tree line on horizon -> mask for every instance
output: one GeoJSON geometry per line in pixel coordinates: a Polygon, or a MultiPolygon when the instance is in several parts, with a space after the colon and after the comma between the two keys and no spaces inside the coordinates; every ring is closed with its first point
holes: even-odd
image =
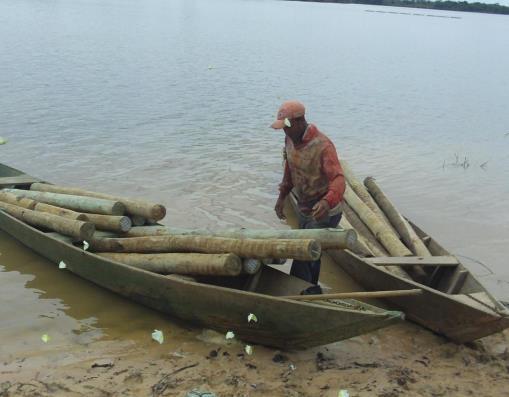
{"type": "Polygon", "coordinates": [[[502,14],[509,15],[509,7],[497,3],[491,4],[476,2],[470,3],[466,1],[455,1],[447,0],[443,1],[421,0],[299,0],[297,1],[316,2],[338,3],[349,4],[363,4],[387,6],[404,7],[457,11],[474,12],[483,13],[502,14]]]}

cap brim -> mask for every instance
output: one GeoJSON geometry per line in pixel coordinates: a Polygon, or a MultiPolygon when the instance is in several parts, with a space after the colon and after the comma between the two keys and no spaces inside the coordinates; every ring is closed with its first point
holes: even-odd
{"type": "Polygon", "coordinates": [[[285,125],[284,122],[284,120],[277,120],[270,126],[274,129],[283,129],[285,125]]]}

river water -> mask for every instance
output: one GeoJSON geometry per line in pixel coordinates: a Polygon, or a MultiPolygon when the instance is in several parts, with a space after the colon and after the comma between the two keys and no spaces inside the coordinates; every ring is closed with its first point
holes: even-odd
{"type": "MultiPolygon", "coordinates": [[[[0,148],[0,161],[51,182],[155,200],[168,206],[167,224],[186,227],[283,227],[272,212],[281,175],[283,135],[268,128],[282,100],[297,98],[307,105],[309,119],[334,140],[341,158],[347,158],[359,177],[374,175],[399,209],[454,253],[500,298],[509,299],[509,272],[507,267],[509,228],[509,17],[503,16],[366,6],[271,1],[197,0],[77,0],[69,1],[3,0],[0,4],[0,135],[9,142],[0,148]]],[[[40,334],[50,333],[65,343],[87,343],[101,337],[148,333],[158,326],[182,329],[165,317],[127,301],[57,269],[0,232],[0,339],[11,342],[1,347],[10,354],[40,344],[40,334]]]]}

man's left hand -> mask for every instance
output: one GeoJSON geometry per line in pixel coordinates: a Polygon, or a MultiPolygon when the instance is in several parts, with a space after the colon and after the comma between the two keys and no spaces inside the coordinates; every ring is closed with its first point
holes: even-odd
{"type": "Polygon", "coordinates": [[[328,213],[330,209],[329,203],[324,198],[317,203],[313,206],[312,211],[312,215],[315,220],[320,220],[324,218],[328,213]]]}

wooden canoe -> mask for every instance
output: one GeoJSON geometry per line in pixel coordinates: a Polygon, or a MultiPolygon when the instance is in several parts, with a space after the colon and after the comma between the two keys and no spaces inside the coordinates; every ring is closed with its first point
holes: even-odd
{"type": "MultiPolygon", "coordinates": [[[[362,334],[396,323],[402,319],[402,313],[398,311],[389,311],[355,300],[332,300],[325,302],[306,302],[287,299],[280,296],[297,294],[310,284],[266,265],[258,276],[247,276],[243,278],[216,278],[197,282],[174,276],[163,276],[109,260],[89,252],[49,233],[33,228],[0,210],[0,228],[29,248],[56,264],[65,261],[68,270],[81,277],[139,303],[200,326],[214,329],[220,332],[233,331],[241,340],[285,349],[306,348],[330,343],[362,334]],[[249,313],[254,313],[259,320],[255,323],[246,321],[249,313]]],[[[0,182],[6,169],[9,176],[13,169],[0,165],[0,182]]]]}
{"type": "MultiPolygon", "coordinates": [[[[375,290],[422,289],[423,293],[415,296],[393,297],[384,299],[392,309],[403,311],[407,318],[458,343],[463,343],[475,340],[509,328],[509,312],[506,307],[494,298],[459,260],[418,227],[409,221],[419,237],[429,249],[433,257],[385,257],[367,258],[361,257],[348,250],[327,251],[324,255],[328,255],[335,265],[336,271],[341,271],[341,277],[345,273],[366,290],[375,290]],[[424,284],[413,280],[400,277],[385,268],[392,265],[407,266],[421,266],[428,276],[424,284]]],[[[295,211],[295,199],[292,195],[289,200],[288,210],[295,211]]]]}

